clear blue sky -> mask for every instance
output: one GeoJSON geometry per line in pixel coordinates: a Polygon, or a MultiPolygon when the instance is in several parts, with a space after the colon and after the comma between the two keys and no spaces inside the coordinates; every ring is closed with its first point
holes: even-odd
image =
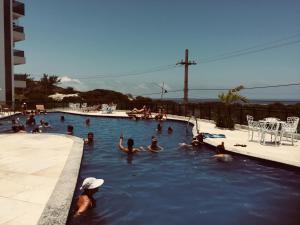
{"type": "MultiPolygon", "coordinates": [[[[125,93],[141,94],[146,93],[159,92],[160,88],[156,85],[165,82],[169,90],[183,89],[183,68],[179,68],[136,76],[76,80],[72,82],[70,78],[74,79],[99,75],[117,75],[137,71],[142,71],[159,66],[173,64],[184,57],[184,49],[189,48],[191,59],[198,61],[198,65],[190,67],[189,88],[226,88],[241,84],[245,86],[270,85],[284,83],[300,82],[300,43],[270,50],[214,62],[201,64],[205,59],[236,50],[267,43],[296,34],[300,34],[300,0],[204,0],[171,0],[112,0],[108,1],[90,0],[75,0],[71,1],[63,0],[31,0],[26,2],[26,15],[19,23],[25,27],[26,40],[17,44],[17,48],[25,50],[27,64],[15,67],[17,72],[26,72],[36,76],[45,73],[66,76],[63,80],[65,86],[73,86],[82,90],[98,88],[111,89],[125,93]]],[[[299,99],[300,93],[300,87],[295,87],[246,91],[242,93],[251,98],[282,98],[299,99]]],[[[188,95],[199,98],[216,97],[219,92],[211,91],[193,91],[188,95]]],[[[169,93],[167,97],[182,97],[184,93],[169,93]]],[[[300,40],[300,36],[290,40],[300,40]]]]}

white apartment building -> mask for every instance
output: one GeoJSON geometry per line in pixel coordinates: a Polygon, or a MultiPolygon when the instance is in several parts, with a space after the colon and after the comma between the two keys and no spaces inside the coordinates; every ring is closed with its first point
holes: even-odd
{"type": "Polygon", "coordinates": [[[24,29],[19,23],[19,19],[25,15],[25,8],[24,3],[19,1],[13,0],[0,0],[0,104],[14,105],[14,89],[15,85],[14,80],[14,66],[17,65],[24,64],[25,60],[24,51],[16,49],[17,42],[25,40],[25,36],[24,29]]]}

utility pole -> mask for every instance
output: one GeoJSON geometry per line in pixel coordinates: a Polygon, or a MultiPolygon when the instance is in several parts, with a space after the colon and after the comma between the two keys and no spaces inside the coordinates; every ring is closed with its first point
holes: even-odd
{"type": "Polygon", "coordinates": [[[188,54],[189,50],[187,49],[185,49],[185,61],[181,60],[180,62],[176,63],[176,65],[183,65],[185,66],[184,75],[184,99],[185,111],[185,115],[187,112],[188,96],[188,71],[189,65],[196,65],[197,63],[193,60],[194,61],[189,61],[189,57],[188,54]]]}
{"type": "Polygon", "coordinates": [[[159,84],[155,83],[154,84],[159,87],[161,88],[161,101],[163,98],[164,94],[168,93],[167,89],[165,89],[164,82],[163,82],[161,87],[159,84]]]}
{"type": "Polygon", "coordinates": [[[163,98],[163,96],[166,92],[167,94],[167,91],[164,87],[164,81],[161,87],[161,101],[163,98]]]}

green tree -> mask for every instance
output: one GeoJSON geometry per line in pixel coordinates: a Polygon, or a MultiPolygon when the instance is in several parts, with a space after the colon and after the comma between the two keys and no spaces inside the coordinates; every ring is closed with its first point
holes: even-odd
{"type": "Polygon", "coordinates": [[[240,96],[240,91],[245,87],[241,85],[227,91],[229,92],[226,93],[222,93],[218,95],[219,100],[226,105],[229,105],[236,102],[241,101],[245,103],[248,102],[248,99],[245,97],[241,95],[240,96]]]}
{"type": "Polygon", "coordinates": [[[227,91],[229,92],[219,94],[218,97],[221,103],[223,103],[224,108],[224,112],[222,114],[220,111],[215,119],[216,125],[218,127],[228,128],[233,129],[234,127],[234,122],[232,118],[231,117],[230,108],[232,103],[238,102],[240,101],[245,103],[248,101],[247,98],[241,95],[240,92],[240,91],[245,88],[241,85],[229,90],[227,91]]]}
{"type": "Polygon", "coordinates": [[[53,94],[53,90],[55,87],[55,85],[59,84],[61,80],[58,76],[54,75],[51,75],[43,74],[43,76],[40,80],[40,82],[44,90],[45,94],[45,95],[52,94],[53,94]]]}

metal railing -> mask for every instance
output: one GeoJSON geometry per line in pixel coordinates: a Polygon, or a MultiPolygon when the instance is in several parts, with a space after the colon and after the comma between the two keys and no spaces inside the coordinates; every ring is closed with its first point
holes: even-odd
{"type": "Polygon", "coordinates": [[[23,57],[25,56],[24,51],[20,50],[14,50],[14,56],[23,57]]]}
{"type": "Polygon", "coordinates": [[[25,14],[25,7],[24,3],[23,3],[19,1],[13,1],[13,12],[24,16],[25,14]]]}

